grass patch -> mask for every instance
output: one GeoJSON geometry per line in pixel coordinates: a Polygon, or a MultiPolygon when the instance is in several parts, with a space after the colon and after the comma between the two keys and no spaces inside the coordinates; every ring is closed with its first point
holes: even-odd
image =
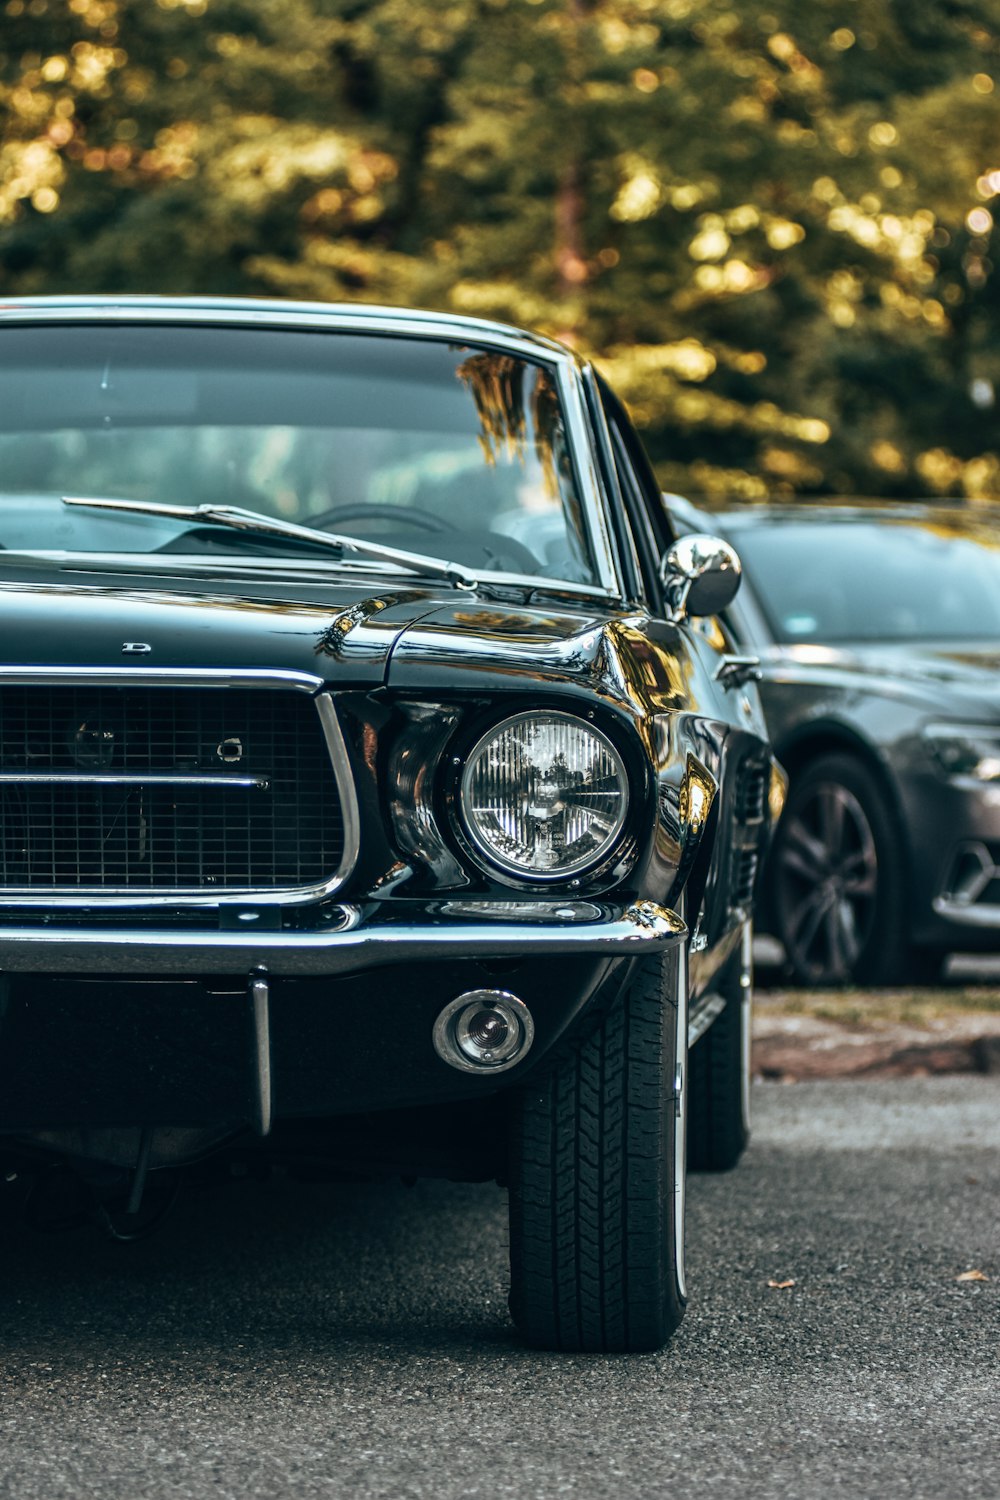
{"type": "Polygon", "coordinates": [[[927,989],[844,990],[766,990],[757,992],[756,1002],[762,1013],[806,1017],[848,1026],[881,1026],[894,1024],[921,1027],[962,1015],[1000,1015],[1000,988],[988,986],[970,986],[927,989]]]}

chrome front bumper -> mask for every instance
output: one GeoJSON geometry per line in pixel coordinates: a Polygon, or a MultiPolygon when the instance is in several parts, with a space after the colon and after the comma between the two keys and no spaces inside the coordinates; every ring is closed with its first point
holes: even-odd
{"type": "Polygon", "coordinates": [[[327,921],[321,930],[297,931],[217,930],[128,928],[109,929],[32,924],[0,927],[0,973],[151,975],[244,975],[262,969],[272,976],[335,976],[403,962],[525,957],[557,954],[634,956],[675,946],[687,935],[686,925],[671,909],[645,900],[625,906],[583,901],[486,903],[439,901],[420,906],[419,913],[402,916],[387,904],[363,908],[346,905],[326,908],[327,921]]]}

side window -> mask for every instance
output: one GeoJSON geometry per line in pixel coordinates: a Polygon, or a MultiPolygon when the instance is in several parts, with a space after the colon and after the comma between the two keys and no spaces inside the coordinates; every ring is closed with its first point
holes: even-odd
{"type": "Polygon", "coordinates": [[[661,593],[658,570],[659,555],[639,483],[619,427],[613,416],[609,414],[609,424],[615,465],[623,498],[628,514],[638,564],[648,599],[660,603],[661,593]]]}
{"type": "Polygon", "coordinates": [[[630,473],[637,502],[644,513],[646,529],[652,533],[657,561],[677,538],[662,500],[660,489],[646,454],[632,424],[618,399],[602,380],[600,389],[609,425],[615,435],[616,446],[624,456],[630,473]]]}
{"type": "Polygon", "coordinates": [[[620,403],[603,381],[598,378],[597,385],[612,450],[610,455],[627,515],[634,559],[640,573],[647,598],[656,610],[662,609],[662,590],[659,579],[659,564],[661,556],[674,538],[668,534],[663,536],[665,518],[658,491],[640,444],[620,403]]]}

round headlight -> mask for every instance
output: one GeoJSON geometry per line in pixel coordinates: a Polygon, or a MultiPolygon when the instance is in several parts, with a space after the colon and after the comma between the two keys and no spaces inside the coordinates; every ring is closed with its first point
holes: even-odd
{"type": "Polygon", "coordinates": [[[532,880],[566,879],[598,864],[610,850],[626,821],[628,789],[624,764],[605,735],[569,715],[556,712],[522,713],[497,725],[477,743],[467,761],[461,784],[461,807],[467,832],[481,855],[499,869],[532,880]]]}

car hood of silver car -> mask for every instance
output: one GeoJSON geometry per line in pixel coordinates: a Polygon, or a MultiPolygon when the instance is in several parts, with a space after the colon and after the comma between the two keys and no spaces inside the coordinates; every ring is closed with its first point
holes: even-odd
{"type": "Polygon", "coordinates": [[[823,677],[843,683],[845,679],[863,679],[866,691],[876,690],[888,695],[926,702],[938,713],[960,712],[985,721],[1000,716],[1000,646],[995,642],[972,641],[943,643],[912,641],[901,643],[846,644],[840,645],[803,643],[772,647],[765,652],[771,680],[816,680],[823,677]]]}

